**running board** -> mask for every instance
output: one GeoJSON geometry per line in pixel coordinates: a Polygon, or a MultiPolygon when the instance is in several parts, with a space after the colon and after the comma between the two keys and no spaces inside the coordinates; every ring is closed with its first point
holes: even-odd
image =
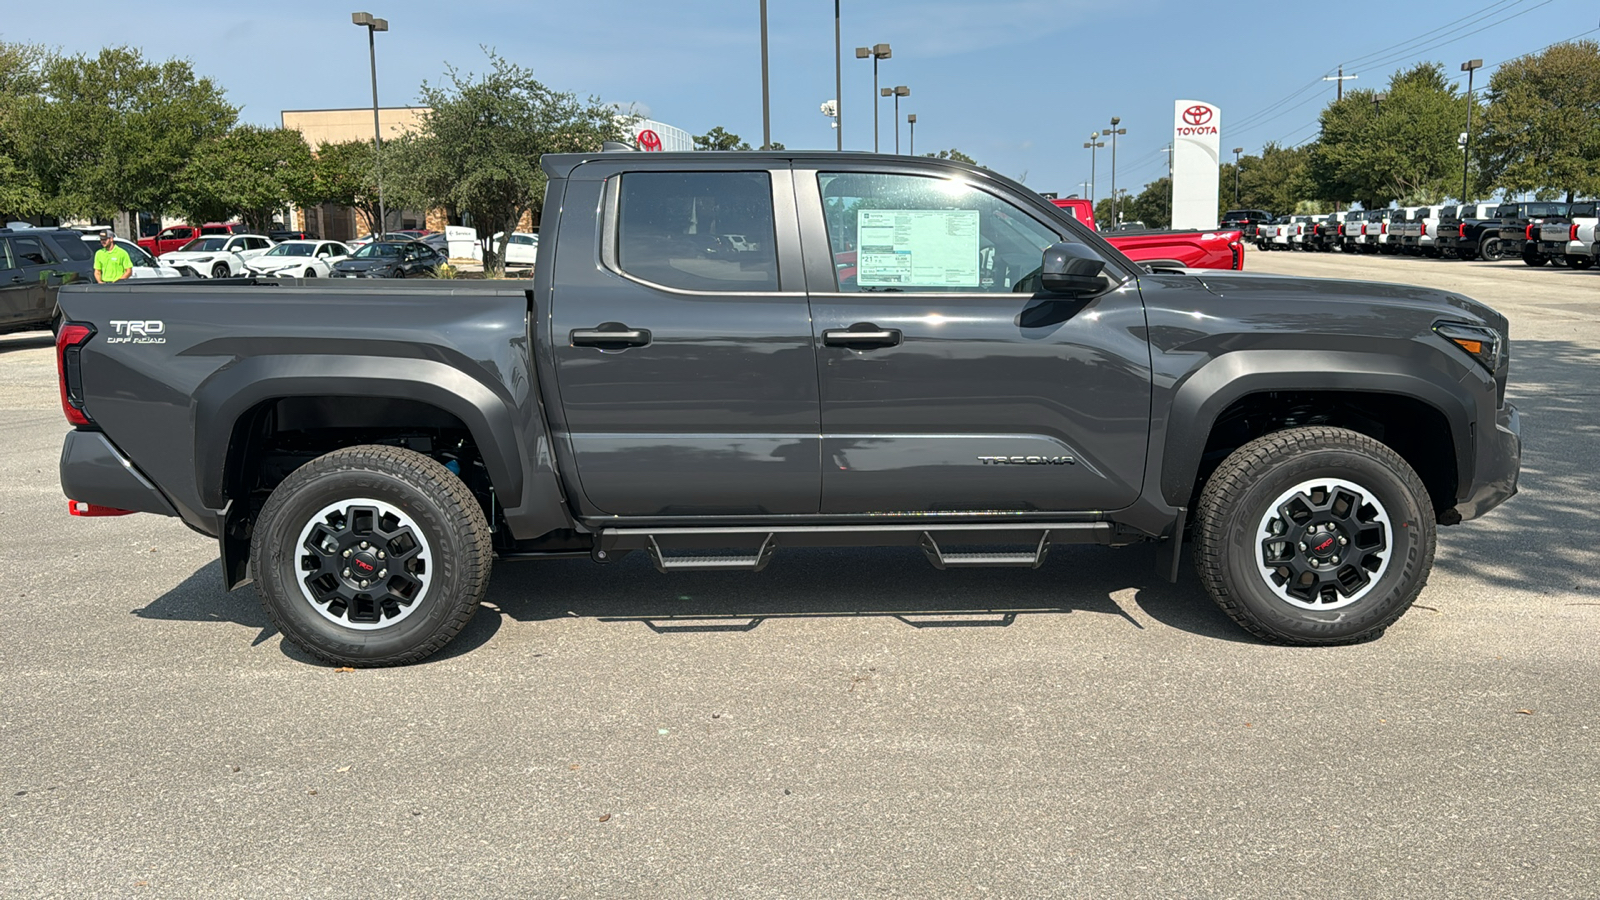
{"type": "Polygon", "coordinates": [[[1045,529],[1040,536],[1036,548],[1031,552],[946,552],[941,549],[932,533],[926,532],[922,534],[921,547],[930,563],[937,569],[992,567],[1030,568],[1036,569],[1042,565],[1047,555],[1050,541],[1050,531],[1045,529]]]}
{"type": "Polygon", "coordinates": [[[754,555],[716,555],[670,556],[664,553],[653,535],[648,536],[648,551],[655,566],[661,573],[691,571],[740,571],[761,572],[771,560],[776,544],[773,535],[769,534],[754,555]]]}

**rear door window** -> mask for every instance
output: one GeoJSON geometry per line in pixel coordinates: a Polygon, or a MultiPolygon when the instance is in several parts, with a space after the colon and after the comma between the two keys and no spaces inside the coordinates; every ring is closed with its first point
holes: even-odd
{"type": "Polygon", "coordinates": [[[696,292],[777,292],[779,287],[771,181],[766,172],[633,172],[621,175],[618,198],[616,248],[616,266],[626,274],[660,286],[696,292]],[[732,241],[734,235],[744,236],[743,242],[732,241]]]}
{"type": "Polygon", "coordinates": [[[40,265],[48,265],[57,262],[55,255],[48,250],[39,238],[32,236],[16,236],[11,238],[12,251],[18,267],[23,268],[40,265]]]}

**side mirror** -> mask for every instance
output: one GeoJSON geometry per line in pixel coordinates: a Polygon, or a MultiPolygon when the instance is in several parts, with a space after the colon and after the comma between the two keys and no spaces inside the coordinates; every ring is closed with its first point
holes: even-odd
{"type": "Polygon", "coordinates": [[[1101,276],[1106,263],[1089,248],[1081,244],[1060,241],[1043,250],[1040,285],[1049,293],[1078,296],[1095,293],[1106,286],[1101,276]]]}

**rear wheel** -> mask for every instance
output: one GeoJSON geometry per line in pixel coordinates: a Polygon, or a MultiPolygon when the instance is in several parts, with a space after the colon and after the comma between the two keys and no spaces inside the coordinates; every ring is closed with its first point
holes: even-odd
{"type": "Polygon", "coordinates": [[[1502,244],[1498,237],[1485,237],[1480,241],[1478,252],[1479,257],[1486,261],[1497,261],[1501,258],[1502,244]]]}
{"type": "Polygon", "coordinates": [[[465,484],[437,461],[410,450],[366,444],[323,455],[294,471],[271,493],[254,528],[250,565],[268,615],[289,640],[320,660],[347,666],[405,665],[426,658],[449,642],[471,618],[486,590],[491,565],[490,532],[482,508],[465,484]]]}
{"type": "Polygon", "coordinates": [[[1594,264],[1594,258],[1589,256],[1569,256],[1566,257],[1569,267],[1580,270],[1585,270],[1591,268],[1594,264]]]}
{"type": "Polygon", "coordinates": [[[1322,645],[1353,643],[1377,637],[1409,608],[1425,584],[1434,556],[1434,516],[1427,491],[1412,468],[1390,448],[1355,431],[1319,426],[1289,429],[1254,440],[1232,453],[1207,481],[1196,510],[1195,562],[1207,591],[1229,616],[1257,637],[1276,643],[1322,645]]]}
{"type": "Polygon", "coordinates": [[[1522,261],[1527,265],[1531,267],[1537,267],[1545,265],[1549,261],[1549,257],[1534,251],[1524,251],[1521,255],[1522,261]]]}

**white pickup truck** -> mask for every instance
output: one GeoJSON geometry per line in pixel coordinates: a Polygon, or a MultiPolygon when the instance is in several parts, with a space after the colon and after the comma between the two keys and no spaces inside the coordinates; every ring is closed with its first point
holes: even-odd
{"type": "Polygon", "coordinates": [[[1441,254],[1436,242],[1438,232],[1438,224],[1445,206],[1422,206],[1405,209],[1405,220],[1391,224],[1391,234],[1398,234],[1401,251],[1409,255],[1437,257],[1441,254]]]}
{"type": "Polygon", "coordinates": [[[1597,234],[1597,201],[1573,202],[1566,222],[1548,222],[1538,225],[1538,249],[1540,254],[1558,262],[1564,260],[1569,267],[1586,270],[1596,263],[1596,245],[1600,238],[1597,234]]]}

